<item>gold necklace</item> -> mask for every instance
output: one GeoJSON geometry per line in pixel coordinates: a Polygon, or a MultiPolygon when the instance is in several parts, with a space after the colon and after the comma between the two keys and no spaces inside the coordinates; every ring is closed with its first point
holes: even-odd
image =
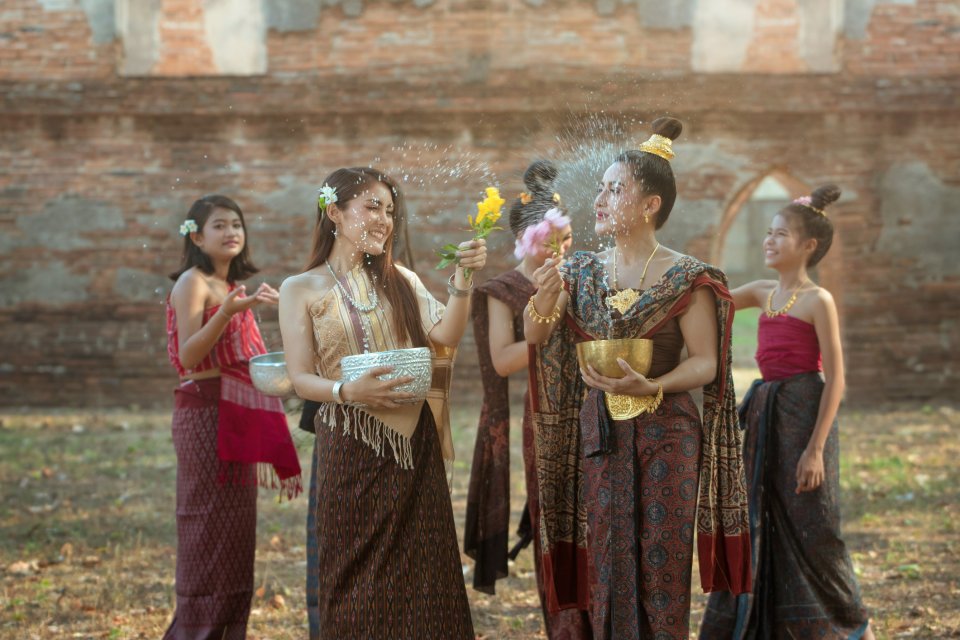
{"type": "MultiPolygon", "coordinates": [[[[606,298],[606,303],[609,308],[617,310],[622,314],[635,304],[640,296],[640,292],[636,289],[628,288],[619,291],[615,294],[606,298]]],[[[612,270],[613,289],[618,289],[617,272],[617,256],[618,250],[615,245],[613,252],[612,261],[612,270]]],[[[647,259],[642,270],[640,284],[642,286],[649,266],[654,256],[660,247],[660,243],[658,241],[656,246],[647,259]]]]}
{"type": "Polygon", "coordinates": [[[764,310],[765,315],[769,318],[774,318],[787,313],[796,301],[799,293],[802,288],[809,280],[805,278],[794,290],[791,296],[784,306],[777,310],[774,310],[772,304],[774,295],[780,285],[771,290],[768,296],[764,310]]]}

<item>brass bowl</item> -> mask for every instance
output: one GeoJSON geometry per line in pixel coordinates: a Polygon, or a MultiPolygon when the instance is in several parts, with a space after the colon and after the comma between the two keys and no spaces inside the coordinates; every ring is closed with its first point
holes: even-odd
{"type": "Polygon", "coordinates": [[[294,395],[294,388],[287,371],[283,352],[272,352],[252,357],[249,362],[249,370],[254,387],[266,395],[278,397],[286,397],[294,395]]]}
{"type": "Polygon", "coordinates": [[[576,347],[579,364],[585,371],[588,364],[601,375],[613,378],[624,378],[624,371],[617,362],[618,358],[625,360],[633,369],[642,375],[648,375],[652,365],[653,351],[653,341],[649,339],[612,339],[589,341],[578,343],[576,347]]]}

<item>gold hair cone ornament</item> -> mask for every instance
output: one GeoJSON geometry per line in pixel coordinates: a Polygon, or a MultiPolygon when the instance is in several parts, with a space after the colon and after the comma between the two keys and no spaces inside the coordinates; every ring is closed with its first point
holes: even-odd
{"type": "Polygon", "coordinates": [[[672,146],[672,140],[668,137],[657,134],[652,134],[649,139],[640,145],[639,149],[644,152],[652,153],[668,161],[672,160],[675,156],[672,146]]]}
{"type": "MultiPolygon", "coordinates": [[[[622,359],[641,375],[648,375],[652,365],[653,353],[653,341],[649,339],[615,339],[611,340],[597,340],[578,343],[576,347],[580,367],[585,368],[589,364],[600,374],[607,377],[618,378],[624,377],[624,373],[616,359],[622,359]]],[[[645,413],[651,413],[658,407],[663,396],[635,396],[610,393],[605,393],[606,405],[611,417],[616,420],[624,420],[631,419],[645,413]]]]}

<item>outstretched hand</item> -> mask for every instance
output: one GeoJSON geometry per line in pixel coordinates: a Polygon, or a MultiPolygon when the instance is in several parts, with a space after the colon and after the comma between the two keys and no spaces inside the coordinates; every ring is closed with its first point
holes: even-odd
{"type": "Polygon", "coordinates": [[[274,305],[277,305],[279,300],[279,293],[272,287],[266,283],[262,283],[252,296],[245,296],[246,290],[245,285],[240,285],[227,294],[221,306],[222,311],[229,316],[233,316],[237,313],[242,312],[255,306],[262,303],[274,305]]]}

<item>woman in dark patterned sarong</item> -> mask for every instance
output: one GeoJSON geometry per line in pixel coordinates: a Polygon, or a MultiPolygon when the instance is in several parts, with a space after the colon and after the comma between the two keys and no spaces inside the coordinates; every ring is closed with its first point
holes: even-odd
{"type": "Polygon", "coordinates": [[[589,622],[586,613],[575,608],[551,613],[546,606],[541,558],[534,534],[538,521],[538,500],[532,427],[525,395],[522,439],[527,502],[518,530],[521,540],[508,552],[510,501],[509,423],[510,419],[508,375],[528,367],[528,346],[523,337],[523,309],[535,289],[531,280],[533,272],[553,253],[555,242],[561,254],[572,244],[572,229],[563,213],[562,204],[552,185],[557,175],[557,168],[549,161],[536,161],[523,174],[527,190],[513,204],[510,211],[510,229],[517,238],[516,257],[522,260],[517,267],[485,282],[474,292],[472,314],[484,393],[468,493],[464,551],[476,561],[473,588],[489,594],[495,593],[495,581],[507,575],[508,558],[513,558],[532,540],[534,544],[535,571],[547,637],[574,640],[590,636],[589,622]]]}
{"type": "Polygon", "coordinates": [[[317,437],[315,508],[317,562],[317,618],[320,639],[369,638],[432,638],[473,639],[473,630],[463,578],[444,462],[452,464],[453,450],[446,400],[453,354],[468,322],[470,282],[463,271],[484,266],[487,251],[482,240],[460,244],[460,264],[447,285],[451,297],[445,309],[426,289],[416,274],[392,262],[393,239],[401,230],[405,214],[403,197],[394,180],[375,170],[363,167],[337,170],[327,177],[319,202],[312,257],[306,272],[287,279],[280,289],[280,323],[288,371],[300,397],[321,403],[314,422],[317,437]],[[340,361],[346,355],[423,346],[434,350],[433,387],[425,402],[394,388],[413,380],[409,377],[379,380],[392,369],[381,366],[348,383],[341,380],[340,361]]]}
{"type": "Polygon", "coordinates": [[[185,240],[181,268],[171,276],[176,282],[167,305],[168,352],[182,382],[176,390],[172,432],[177,458],[177,498],[176,613],[164,636],[166,640],[244,639],[253,591],[256,526],[256,485],[277,486],[288,498],[300,491],[300,469],[280,400],[262,395],[252,385],[247,367],[250,357],[267,352],[251,309],[258,304],[277,304],[277,292],[264,283],[249,297],[237,283],[258,271],[250,261],[242,212],[235,202],[223,196],[207,196],[195,202],[180,230],[185,240]]]}
{"type": "Polygon", "coordinates": [[[746,429],[744,457],[749,484],[751,537],[754,557],[753,592],[735,598],[727,594],[712,594],[699,632],[702,640],[790,638],[873,639],[850,558],[840,534],[839,489],[839,438],[836,418],[844,387],[844,370],[836,306],[830,294],[810,281],[807,271],[821,260],[832,244],[833,226],[823,209],[838,198],[841,191],[830,184],[794,201],[775,216],[763,245],[766,265],[779,272],[779,281],[755,281],[733,291],[736,308],[763,307],[759,322],[757,360],[763,379],[755,382],[741,405],[741,420],[746,429]]]}
{"type": "Polygon", "coordinates": [[[525,330],[527,341],[541,346],[530,367],[539,487],[542,504],[540,535],[549,586],[559,605],[588,600],[594,637],[606,640],[626,638],[688,639],[694,528],[696,522],[702,583],[705,590],[749,591],[749,547],[746,498],[730,365],[729,339],[733,308],[721,271],[659,245],[654,234],[667,221],[677,193],[670,163],[673,141],[681,131],[680,121],[664,117],[653,122],[654,135],[636,151],[623,152],[604,174],[595,203],[597,234],[613,236],[615,247],[600,253],[578,252],[564,265],[549,259],[537,273],[538,292],[529,302],[525,330]],[[603,377],[591,367],[579,370],[574,343],[588,339],[647,338],[655,342],[650,376],[642,376],[621,359],[624,378],[603,377]],[[704,414],[702,421],[689,391],[703,386],[704,414]],[[679,359],[684,345],[689,357],[679,359]],[[561,590],[573,582],[577,590],[561,590]]]}

